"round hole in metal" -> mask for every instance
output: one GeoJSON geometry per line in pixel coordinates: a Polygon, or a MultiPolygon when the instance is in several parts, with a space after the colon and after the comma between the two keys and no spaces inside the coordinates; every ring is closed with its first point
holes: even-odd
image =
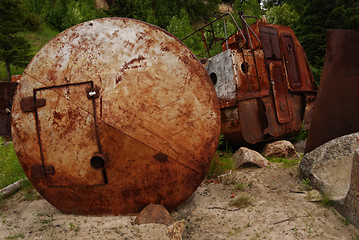
{"type": "Polygon", "coordinates": [[[293,48],[291,44],[289,42],[287,45],[287,49],[290,51],[292,51],[293,48]]]}
{"type": "Polygon", "coordinates": [[[243,62],[241,65],[241,69],[243,73],[247,73],[249,69],[249,66],[247,62],[243,62]]]}
{"type": "Polygon", "coordinates": [[[100,156],[96,155],[91,158],[90,163],[91,167],[98,170],[99,169],[103,169],[105,167],[105,163],[106,163],[105,159],[100,156]]]}
{"type": "Polygon", "coordinates": [[[217,77],[216,73],[212,72],[210,75],[210,77],[214,85],[216,85],[217,81],[217,77]]]}

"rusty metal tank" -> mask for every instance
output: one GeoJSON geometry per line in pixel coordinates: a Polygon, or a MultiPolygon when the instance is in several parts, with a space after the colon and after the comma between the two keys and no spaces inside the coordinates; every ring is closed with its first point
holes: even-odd
{"type": "Polygon", "coordinates": [[[12,112],[12,135],[16,153],[27,176],[39,193],[53,205],[65,213],[93,215],[114,214],[135,214],[151,203],[161,204],[171,211],[189,197],[202,181],[208,170],[210,161],[217,147],[220,129],[220,119],[219,106],[214,87],[206,71],[193,53],[182,43],[172,35],[159,28],[137,20],[122,18],[103,18],[79,24],[59,34],[39,51],[24,71],[15,96],[12,112]]]}

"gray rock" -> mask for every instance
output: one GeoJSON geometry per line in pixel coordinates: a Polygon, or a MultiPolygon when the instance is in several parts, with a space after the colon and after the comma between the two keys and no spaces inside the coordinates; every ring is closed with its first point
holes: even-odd
{"type": "Polygon", "coordinates": [[[264,158],[261,154],[253,150],[243,147],[242,147],[236,151],[233,155],[232,158],[233,162],[233,166],[236,170],[237,169],[242,166],[251,165],[255,165],[259,167],[264,167],[268,165],[268,160],[264,158]]]}
{"type": "Polygon", "coordinates": [[[300,158],[296,151],[295,150],[294,146],[291,142],[284,140],[280,140],[282,141],[278,141],[266,144],[266,145],[262,151],[262,154],[267,157],[280,157],[293,159],[296,158],[300,158]]]}
{"type": "Polygon", "coordinates": [[[310,185],[328,196],[332,199],[337,201],[344,198],[347,194],[349,190],[353,160],[353,155],[355,150],[359,149],[359,133],[353,133],[355,134],[346,135],[327,142],[314,150],[304,155],[304,157],[301,162],[300,166],[301,178],[310,180],[310,185]]]}
{"type": "Polygon", "coordinates": [[[301,140],[293,144],[296,151],[298,153],[304,154],[307,140],[301,140]]]}
{"type": "Polygon", "coordinates": [[[138,214],[135,220],[135,224],[143,224],[154,223],[161,224],[170,225],[174,223],[174,219],[173,218],[170,214],[165,207],[159,204],[149,204],[138,214]]]}
{"type": "Polygon", "coordinates": [[[353,157],[353,163],[352,167],[351,176],[350,188],[345,198],[338,201],[334,202],[334,206],[344,217],[348,218],[351,223],[357,228],[359,229],[359,200],[358,202],[359,196],[359,150],[356,150],[353,157]]]}

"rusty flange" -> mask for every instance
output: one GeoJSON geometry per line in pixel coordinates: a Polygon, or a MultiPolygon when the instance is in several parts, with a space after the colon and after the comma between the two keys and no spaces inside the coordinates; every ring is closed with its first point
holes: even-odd
{"type": "Polygon", "coordinates": [[[103,214],[128,214],[137,213],[149,203],[161,204],[171,211],[190,196],[204,178],[218,143],[220,119],[219,107],[214,88],[209,77],[199,61],[186,46],[170,34],[154,26],[135,20],[123,18],[104,18],[83,23],[62,32],[41,49],[24,71],[14,101],[12,115],[13,142],[20,162],[28,178],[43,197],[56,207],[67,213],[98,215],[103,214]],[[20,102],[27,101],[25,108],[34,111],[23,111],[20,102]]]}

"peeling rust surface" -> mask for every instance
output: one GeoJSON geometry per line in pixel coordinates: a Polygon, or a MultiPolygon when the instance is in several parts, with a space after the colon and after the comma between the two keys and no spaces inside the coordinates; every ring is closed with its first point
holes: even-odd
{"type": "Polygon", "coordinates": [[[359,115],[357,109],[359,102],[358,92],[359,86],[359,31],[355,30],[332,29],[327,31],[327,45],[326,54],[317,97],[315,104],[315,109],[313,113],[313,118],[309,133],[305,152],[309,152],[313,150],[326,142],[341,136],[359,131],[359,115]]]}
{"type": "Polygon", "coordinates": [[[303,49],[290,27],[271,24],[261,21],[250,26],[253,31],[246,30],[244,36],[238,32],[230,36],[222,45],[223,52],[211,57],[206,64],[206,68],[210,76],[216,76],[214,83],[220,104],[222,121],[221,126],[221,132],[229,143],[234,146],[239,146],[294,136],[301,129],[303,121],[306,129],[310,126],[311,118],[317,89],[303,49]],[[247,43],[252,42],[252,47],[247,43]]]}
{"type": "Polygon", "coordinates": [[[188,198],[202,181],[208,170],[210,161],[217,147],[219,137],[220,117],[218,100],[210,78],[198,60],[187,47],[170,34],[154,26],[135,20],[123,18],[104,18],[83,23],[62,32],[41,49],[26,68],[20,81],[18,91],[14,99],[12,128],[14,145],[20,162],[30,181],[44,198],[63,212],[94,215],[113,214],[133,214],[139,212],[149,203],[164,205],[167,209],[172,210],[188,198]],[[20,107],[20,100],[27,97],[46,98],[46,105],[38,108],[33,112],[24,113],[20,107]],[[33,165],[53,166],[55,173],[38,179],[32,176],[33,165]]]}

